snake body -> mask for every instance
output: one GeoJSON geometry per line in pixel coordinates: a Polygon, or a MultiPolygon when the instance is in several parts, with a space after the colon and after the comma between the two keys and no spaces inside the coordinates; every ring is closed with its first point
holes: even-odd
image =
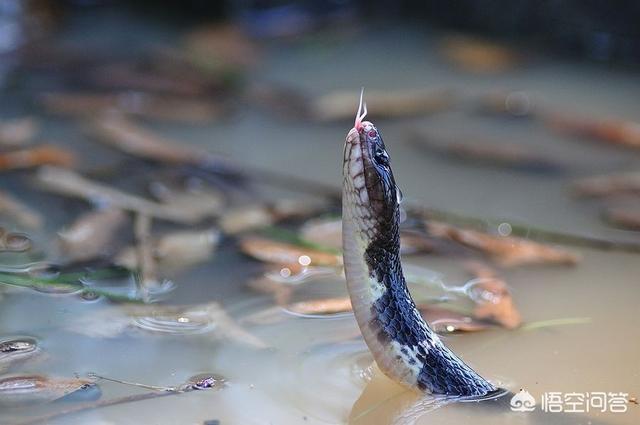
{"type": "Polygon", "coordinates": [[[371,122],[362,120],[366,114],[366,104],[361,115],[362,97],[354,128],[347,135],[344,150],[342,218],[344,265],[348,288],[355,316],[365,341],[382,371],[392,379],[407,386],[436,394],[468,396],[484,396],[497,390],[491,383],[482,377],[445,346],[437,335],[422,318],[408,290],[403,273],[400,257],[399,218],[399,194],[390,165],[390,160],[380,133],[371,122]]]}

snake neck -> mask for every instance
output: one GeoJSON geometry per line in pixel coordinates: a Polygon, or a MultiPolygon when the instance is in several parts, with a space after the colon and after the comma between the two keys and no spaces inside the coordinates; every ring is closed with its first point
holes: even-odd
{"type": "MultiPolygon", "coordinates": [[[[367,189],[357,185],[358,177],[346,164],[343,191],[343,251],[346,280],[356,319],[362,334],[379,367],[387,376],[404,385],[431,393],[467,396],[483,396],[497,389],[478,374],[443,344],[438,336],[425,322],[417,309],[406,284],[400,258],[399,209],[395,196],[395,188],[386,196],[394,196],[393,202],[386,202],[387,208],[377,209],[377,214],[368,206],[369,198],[365,193],[367,189]]],[[[345,160],[350,154],[345,149],[345,160]]]]}

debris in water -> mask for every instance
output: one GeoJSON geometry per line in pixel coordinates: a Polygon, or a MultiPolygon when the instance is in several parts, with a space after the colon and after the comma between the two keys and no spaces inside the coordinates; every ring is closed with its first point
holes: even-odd
{"type": "Polygon", "coordinates": [[[139,126],[132,121],[116,113],[107,113],[92,122],[92,127],[95,135],[103,142],[128,154],[150,160],[176,164],[186,164],[201,163],[209,154],[199,151],[195,148],[184,147],[181,143],[165,138],[139,126]]]}
{"type": "Polygon", "coordinates": [[[516,308],[509,290],[504,280],[497,277],[494,270],[486,265],[476,262],[467,263],[467,270],[474,276],[474,280],[468,285],[468,293],[470,297],[476,304],[474,310],[474,317],[480,319],[493,321],[503,326],[508,329],[516,329],[522,322],[521,315],[516,308]]]}
{"type": "MultiPolygon", "coordinates": [[[[168,233],[152,240],[153,256],[160,267],[177,268],[183,268],[207,261],[211,258],[220,240],[220,232],[214,228],[206,230],[184,231],[179,231],[168,233]]],[[[134,247],[127,247],[118,254],[114,259],[114,263],[130,270],[138,270],[138,260],[134,247]]]]}
{"type": "Polygon", "coordinates": [[[509,267],[532,264],[550,264],[575,265],[580,261],[578,256],[563,249],[550,246],[517,237],[492,235],[474,230],[458,228],[448,224],[434,221],[426,221],[425,225],[429,233],[434,237],[449,239],[467,247],[483,252],[491,257],[502,266],[509,267]]]}
{"type": "Polygon", "coordinates": [[[82,215],[77,219],[68,227],[58,232],[61,248],[72,261],[83,261],[109,255],[113,248],[113,244],[118,231],[127,223],[127,216],[122,210],[114,208],[107,208],[100,210],[92,211],[82,215]]]}
{"type": "Polygon", "coordinates": [[[329,266],[338,267],[342,265],[342,256],[316,250],[303,248],[292,244],[276,241],[265,238],[253,236],[243,238],[240,242],[242,252],[260,261],[278,264],[299,264],[303,266],[329,266]]]}
{"type": "Polygon", "coordinates": [[[333,314],[352,311],[351,301],[348,297],[338,297],[334,298],[325,298],[298,302],[288,305],[287,309],[295,313],[307,315],[316,315],[333,314]]]}
{"type": "Polygon", "coordinates": [[[640,172],[630,172],[626,173],[614,174],[590,177],[579,180],[572,185],[573,192],[578,196],[585,197],[605,197],[621,195],[636,195],[640,194],[640,172]]]}
{"type": "Polygon", "coordinates": [[[519,54],[502,44],[486,40],[458,35],[445,37],[440,44],[440,50],[443,56],[461,69],[468,72],[480,74],[492,74],[505,72],[512,69],[521,63],[522,59],[519,54]]]}
{"type": "Polygon", "coordinates": [[[222,231],[226,234],[232,235],[269,226],[274,223],[274,218],[270,211],[265,206],[259,205],[250,205],[242,207],[232,208],[224,212],[220,218],[219,224],[222,231]]]}
{"type": "Polygon", "coordinates": [[[31,337],[21,336],[17,337],[4,337],[0,339],[0,372],[1,374],[15,365],[33,358],[40,354],[41,350],[36,339],[31,337]]]}
{"type": "Polygon", "coordinates": [[[157,203],[119,190],[102,183],[98,183],[85,178],[74,172],[55,167],[46,166],[39,169],[36,178],[44,189],[67,196],[79,197],[89,202],[99,202],[113,207],[138,213],[161,219],[191,224],[200,220],[200,216],[194,216],[192,212],[180,208],[176,206],[157,203]]]}
{"type": "Polygon", "coordinates": [[[490,328],[489,324],[479,321],[474,318],[448,309],[435,306],[425,303],[416,305],[423,317],[430,325],[435,332],[445,334],[459,332],[473,332],[482,331],[490,328]]]}
{"type": "Polygon", "coordinates": [[[8,217],[13,220],[18,224],[30,229],[38,229],[42,226],[43,220],[41,214],[29,207],[9,193],[8,192],[0,191],[0,214],[8,217]]]}
{"type": "Polygon", "coordinates": [[[152,195],[162,203],[188,210],[192,215],[205,218],[208,217],[217,217],[222,214],[226,206],[225,195],[220,191],[208,187],[204,187],[181,189],[171,187],[160,182],[152,182],[149,188],[152,195]]]}
{"type": "MultiPolygon", "coordinates": [[[[453,93],[449,91],[438,91],[440,92],[414,90],[402,92],[367,92],[367,99],[368,113],[379,118],[398,118],[436,113],[450,108],[454,101],[453,93]]],[[[335,92],[319,97],[312,106],[313,114],[318,121],[329,121],[353,119],[353,99],[357,97],[352,92],[335,92]]]]}
{"type": "Polygon", "coordinates": [[[25,169],[37,167],[44,165],[54,165],[64,167],[72,167],[76,161],[75,155],[70,151],[57,147],[49,145],[41,145],[35,147],[0,153],[0,171],[7,171],[21,169],[25,169]]]}
{"type": "Polygon", "coordinates": [[[0,122],[0,146],[7,147],[17,147],[22,146],[33,140],[38,130],[38,123],[34,118],[28,117],[20,118],[0,122]]]}
{"type": "Polygon", "coordinates": [[[605,211],[605,218],[608,222],[612,224],[629,230],[640,231],[640,210],[636,209],[634,210],[617,207],[619,208],[610,208],[605,211]]]}
{"type": "Polygon", "coordinates": [[[573,135],[581,136],[615,145],[623,146],[637,149],[640,148],[640,123],[631,121],[626,121],[614,119],[594,119],[579,117],[575,117],[556,113],[547,115],[544,121],[553,128],[566,133],[573,135]]]}
{"type": "Polygon", "coordinates": [[[5,407],[28,404],[47,403],[61,398],[80,390],[86,390],[97,387],[93,381],[86,379],[78,379],[50,377],[42,375],[14,375],[0,377],[0,405],[5,407]]]}

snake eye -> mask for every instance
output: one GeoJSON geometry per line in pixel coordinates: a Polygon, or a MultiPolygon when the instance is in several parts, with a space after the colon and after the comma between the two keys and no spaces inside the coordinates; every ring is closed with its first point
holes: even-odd
{"type": "Polygon", "coordinates": [[[376,130],[370,130],[368,133],[369,137],[374,138],[378,135],[377,134],[376,130]]]}
{"type": "Polygon", "coordinates": [[[389,157],[386,151],[382,147],[378,146],[377,146],[374,153],[374,157],[377,164],[384,166],[388,166],[389,164],[389,157]]]}

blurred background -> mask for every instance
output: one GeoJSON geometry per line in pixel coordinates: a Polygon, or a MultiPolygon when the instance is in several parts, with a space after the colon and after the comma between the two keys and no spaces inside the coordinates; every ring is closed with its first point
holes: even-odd
{"type": "MultiPolygon", "coordinates": [[[[86,377],[88,371],[137,382],[173,387],[204,371],[224,376],[230,384],[214,396],[200,393],[58,417],[56,424],[153,423],[301,423],[388,423],[404,406],[360,396],[372,380],[371,358],[354,322],[342,272],[340,209],[343,143],[355,116],[362,86],[371,120],[383,135],[397,182],[403,193],[403,252],[408,283],[424,313],[453,348],[491,379],[510,389],[526,388],[537,398],[545,391],[623,391],[630,414],[593,413],[613,424],[638,423],[640,337],[636,323],[640,242],[640,3],[629,1],[226,1],[0,1],[0,345],[27,334],[18,346],[48,353],[46,363],[0,355],[0,372],[86,377]],[[488,279],[491,284],[478,294],[473,279],[488,279]]],[[[443,408],[418,423],[512,423],[499,413],[443,408]]],[[[38,415],[57,415],[63,408],[24,396],[23,407],[0,410],[0,422],[13,424],[38,415]]],[[[98,380],[104,401],[139,393],[141,389],[98,380]]],[[[66,394],[57,380],[41,387],[50,400],[66,394]]],[[[77,380],[65,383],[76,392],[83,384],[77,380]]],[[[388,381],[382,393],[394,390],[388,381]]]]}

